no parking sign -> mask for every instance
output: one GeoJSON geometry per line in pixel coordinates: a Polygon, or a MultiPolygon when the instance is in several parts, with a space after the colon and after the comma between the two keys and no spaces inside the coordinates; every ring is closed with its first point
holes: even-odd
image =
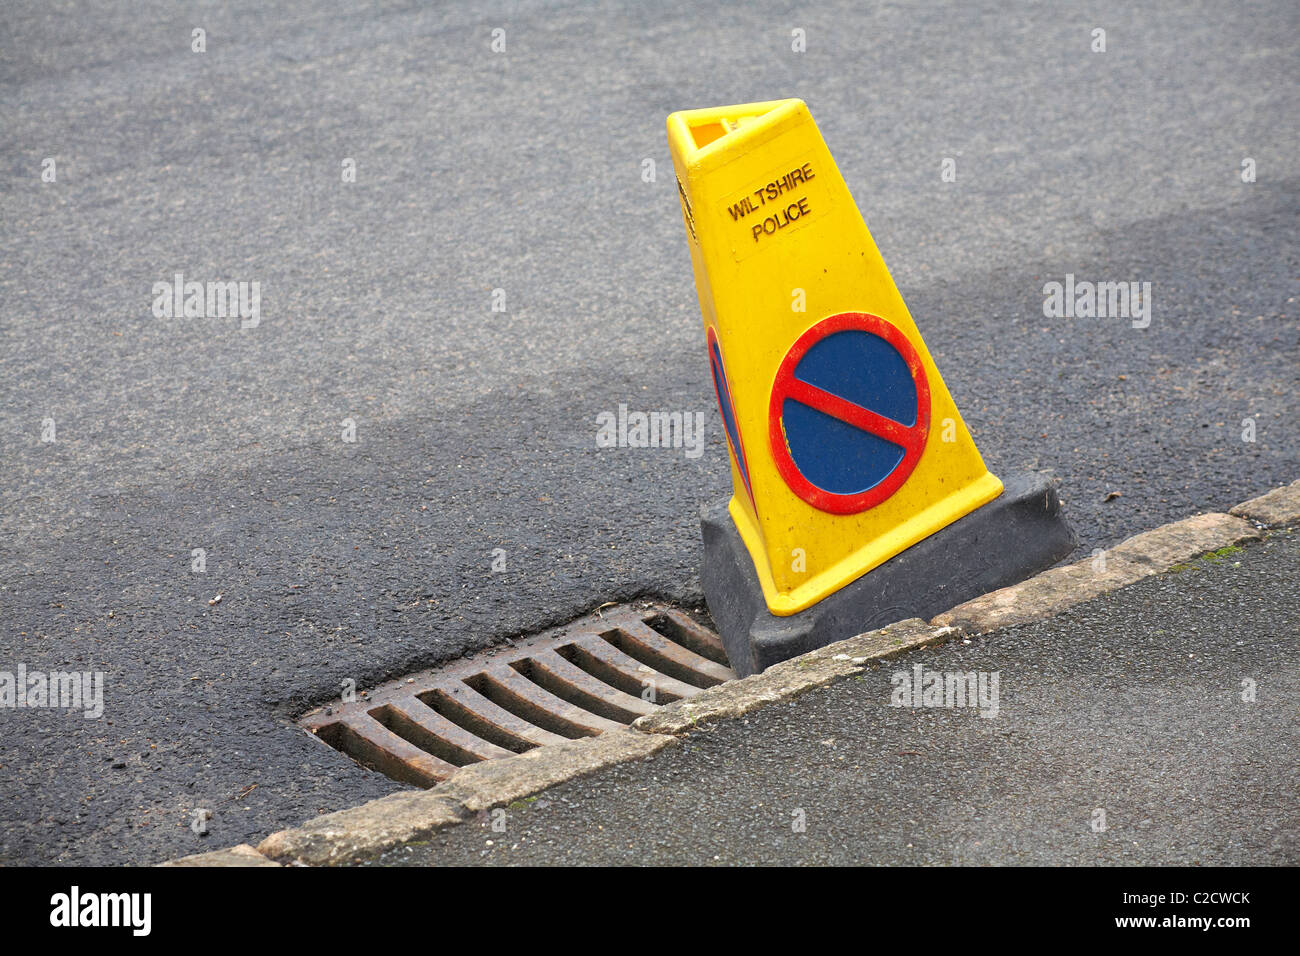
{"type": "Polygon", "coordinates": [[[896,326],[867,313],[839,313],[816,324],[795,342],[778,368],[769,404],[770,444],[776,467],[794,494],[820,510],[836,514],[854,514],[876,506],[898,490],[914,470],[927,444],[930,421],[929,383],[918,354],[896,326]]]}

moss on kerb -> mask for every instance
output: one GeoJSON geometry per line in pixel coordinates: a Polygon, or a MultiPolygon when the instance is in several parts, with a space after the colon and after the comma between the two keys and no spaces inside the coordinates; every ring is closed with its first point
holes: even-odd
{"type": "Polygon", "coordinates": [[[1198,556],[1192,561],[1179,563],[1170,567],[1169,572],[1178,573],[1197,566],[1196,562],[1218,562],[1229,556],[1244,553],[1244,549],[1234,545],[1229,545],[1213,551],[1207,552],[1198,556]]]}
{"type": "Polygon", "coordinates": [[[1207,553],[1201,556],[1199,560],[1212,560],[1217,561],[1229,555],[1244,553],[1244,549],[1238,546],[1230,545],[1207,553]]]}

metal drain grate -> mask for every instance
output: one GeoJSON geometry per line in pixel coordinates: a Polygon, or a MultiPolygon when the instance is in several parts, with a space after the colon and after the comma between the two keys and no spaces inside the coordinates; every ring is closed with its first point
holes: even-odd
{"type": "Polygon", "coordinates": [[[735,678],[718,635],[673,608],[653,605],[641,608],[619,607],[596,613],[558,629],[443,666],[398,679],[358,695],[358,700],[309,712],[298,723],[346,755],[397,780],[428,787],[449,777],[461,766],[523,752],[544,745],[618,729],[670,702],[699,694],[703,689],[735,678]]]}

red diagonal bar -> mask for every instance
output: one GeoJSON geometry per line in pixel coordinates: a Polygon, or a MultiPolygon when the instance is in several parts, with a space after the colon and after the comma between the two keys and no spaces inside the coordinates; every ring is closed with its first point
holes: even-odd
{"type": "Polygon", "coordinates": [[[785,396],[895,444],[909,451],[913,450],[923,438],[916,426],[910,428],[792,376],[786,384],[785,396]]]}

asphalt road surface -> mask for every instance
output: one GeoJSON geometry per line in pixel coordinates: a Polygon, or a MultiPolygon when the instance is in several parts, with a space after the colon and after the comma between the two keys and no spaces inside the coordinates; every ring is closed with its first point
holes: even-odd
{"type": "Polygon", "coordinates": [[[1295,865],[1300,859],[1300,717],[1294,704],[1300,691],[1300,590],[1300,539],[1291,534],[1109,594],[1052,619],[888,661],[860,676],[690,735],[681,747],[561,785],[507,809],[494,832],[492,817],[436,834],[431,841],[387,853],[384,865],[501,864],[1295,865]],[[927,671],[980,675],[981,707],[892,707],[896,674],[911,676],[918,664],[927,671]]]}
{"type": "Polygon", "coordinates": [[[617,600],[646,595],[698,605],[698,505],[728,493],[727,465],[664,131],[665,115],[677,109],[795,96],[806,99],[987,461],[996,472],[1032,467],[1055,473],[1084,551],[1199,510],[1224,507],[1297,477],[1297,59],[1300,7],[1280,0],[1241,11],[1216,4],[953,6],[750,4],[713,15],[686,4],[415,5],[75,3],[7,3],[0,37],[0,669],[104,671],[104,716],[94,720],[57,710],[0,709],[0,863],[147,862],[244,841],[395,789],[292,727],[289,718],[354,679],[361,687],[617,600]],[[1153,283],[1152,323],[1043,317],[1043,285],[1065,277],[1153,283]],[[596,448],[596,416],[619,408],[707,413],[705,450],[596,448]],[[259,283],[259,320],[155,317],[155,286],[180,272],[190,281],[259,283]],[[191,831],[197,809],[211,811],[206,837],[191,831]],[[791,51],[793,29],[806,30],[807,52],[791,51]],[[941,181],[943,159],[955,159],[956,181],[941,181]]]}

